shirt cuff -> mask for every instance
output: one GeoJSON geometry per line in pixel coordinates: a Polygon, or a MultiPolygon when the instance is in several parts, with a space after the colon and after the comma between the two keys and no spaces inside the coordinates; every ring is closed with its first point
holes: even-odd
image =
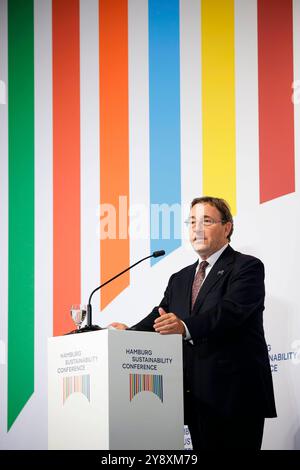
{"type": "Polygon", "coordinates": [[[185,323],[182,321],[183,324],[185,329],[185,335],[184,340],[192,342],[190,343],[193,344],[193,342],[189,331],[185,323]]]}

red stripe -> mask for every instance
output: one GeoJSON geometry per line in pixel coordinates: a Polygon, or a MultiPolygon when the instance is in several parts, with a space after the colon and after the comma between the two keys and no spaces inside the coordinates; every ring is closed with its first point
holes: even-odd
{"type": "MultiPolygon", "coordinates": [[[[128,112],[128,9],[127,0],[99,0],[99,26],[100,96],[100,153],[101,157],[100,164],[100,198],[102,204],[110,204],[116,211],[116,239],[101,239],[101,283],[105,281],[126,268],[129,264],[129,242],[127,226],[128,225],[129,189],[129,135],[128,112]],[[125,207],[125,219],[119,209],[119,196],[127,196],[127,211],[125,207]]],[[[129,273],[127,273],[105,287],[101,292],[101,307],[103,308],[109,303],[124,289],[129,285],[129,273]]]]}
{"type": "Polygon", "coordinates": [[[259,140],[260,162],[260,202],[265,202],[288,193],[295,191],[294,135],[294,121],[293,104],[291,99],[292,93],[293,71],[293,27],[292,0],[258,0],[258,73],[259,95],[259,140]]]}
{"type": "Polygon", "coordinates": [[[70,318],[70,304],[80,302],[80,67],[79,44],[79,0],[52,0],[53,30],[53,194],[53,271],[54,335],[61,335],[75,327],[70,318]]]}

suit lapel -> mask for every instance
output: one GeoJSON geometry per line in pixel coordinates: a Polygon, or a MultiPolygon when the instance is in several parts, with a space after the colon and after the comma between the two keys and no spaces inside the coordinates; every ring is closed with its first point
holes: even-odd
{"type": "Polygon", "coordinates": [[[205,281],[200,289],[198,296],[195,302],[194,307],[191,313],[194,314],[201,306],[206,296],[215,285],[222,280],[231,269],[234,262],[235,254],[234,250],[229,246],[228,246],[221,255],[205,279],[205,281]]]}

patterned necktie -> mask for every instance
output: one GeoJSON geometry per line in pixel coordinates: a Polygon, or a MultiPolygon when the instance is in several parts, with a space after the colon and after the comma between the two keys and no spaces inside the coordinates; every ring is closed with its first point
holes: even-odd
{"type": "Polygon", "coordinates": [[[210,264],[206,261],[202,261],[196,274],[193,282],[192,291],[192,300],[191,309],[193,310],[194,305],[205,276],[205,273],[206,267],[210,264]]]}

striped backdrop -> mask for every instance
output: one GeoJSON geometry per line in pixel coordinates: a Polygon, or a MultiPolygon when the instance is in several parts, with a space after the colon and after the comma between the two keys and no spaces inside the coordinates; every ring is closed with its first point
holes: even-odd
{"type": "MultiPolygon", "coordinates": [[[[59,0],[0,0],[0,81],[5,103],[0,104],[0,275],[1,340],[7,347],[7,367],[2,367],[0,424],[10,430],[45,375],[45,365],[34,359],[45,354],[47,336],[63,334],[74,328],[69,313],[70,303],[86,302],[91,289],[153,250],[165,248],[169,258],[184,243],[172,233],[168,240],[151,236],[150,208],[152,204],[188,204],[195,195],[210,194],[223,197],[230,202],[234,214],[238,214],[243,191],[249,191],[258,205],[295,192],[294,107],[291,99],[294,71],[293,0],[59,0]],[[148,209],[146,238],[138,239],[122,234],[115,240],[99,238],[100,204],[112,204],[116,208],[117,232],[129,219],[122,209],[130,209],[130,220],[133,224],[137,206],[144,204],[148,209]],[[244,157],[258,168],[258,178],[245,181],[245,188],[237,176],[244,157]],[[242,104],[241,91],[247,98],[250,108],[242,104]],[[250,62],[248,77],[244,79],[248,58],[250,62]],[[255,120],[248,123],[248,112],[255,120]]],[[[119,278],[94,299],[94,310],[105,310],[127,289],[129,294],[139,274],[131,272],[119,278]]],[[[157,270],[158,266],[149,264],[146,269],[157,270]]]]}

